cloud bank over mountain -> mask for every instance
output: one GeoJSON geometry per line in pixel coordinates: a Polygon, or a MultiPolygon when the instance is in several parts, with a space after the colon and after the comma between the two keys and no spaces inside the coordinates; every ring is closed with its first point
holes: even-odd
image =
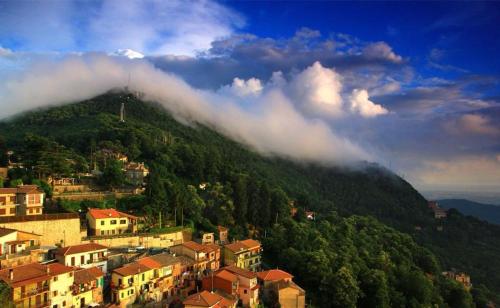
{"type": "MultiPolygon", "coordinates": [[[[28,69],[7,79],[0,87],[1,116],[5,117],[23,111],[55,104],[62,104],[86,99],[106,92],[111,89],[121,88],[128,83],[131,90],[144,92],[146,99],[160,103],[176,117],[184,122],[198,122],[215,128],[224,134],[254,148],[263,154],[278,155],[294,159],[321,162],[340,165],[352,164],[360,160],[374,159],[358,145],[337,134],[322,120],[305,117],[296,107],[296,103],[285,93],[285,89],[272,84],[262,86],[258,80],[235,80],[230,88],[237,94],[244,95],[255,94],[249,105],[238,99],[239,95],[229,95],[224,91],[197,90],[192,87],[176,76],[158,69],[146,61],[114,57],[103,54],[90,54],[69,56],[56,60],[48,60],[42,63],[36,63],[28,69]]],[[[302,85],[309,88],[309,83],[302,85]]]]}

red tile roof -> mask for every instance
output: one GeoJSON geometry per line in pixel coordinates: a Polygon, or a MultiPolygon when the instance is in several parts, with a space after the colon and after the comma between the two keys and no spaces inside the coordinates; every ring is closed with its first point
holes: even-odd
{"type": "Polygon", "coordinates": [[[63,256],[69,255],[100,250],[107,249],[107,247],[96,243],[88,243],[84,244],[76,245],[64,247],[57,250],[56,255],[65,255],[63,256]]]}
{"type": "Polygon", "coordinates": [[[43,189],[42,191],[37,185],[20,185],[18,186],[17,187],[17,193],[29,194],[34,193],[43,193],[43,189]]]}
{"type": "Polygon", "coordinates": [[[138,259],[136,262],[149,268],[156,269],[161,267],[161,264],[149,257],[145,257],[145,258],[138,259]]]}
{"type": "Polygon", "coordinates": [[[205,291],[203,291],[192,295],[186,298],[183,302],[184,305],[188,305],[202,307],[229,307],[235,304],[234,300],[224,298],[224,297],[218,294],[205,291]]]}
{"type": "Polygon", "coordinates": [[[0,237],[2,237],[15,232],[18,230],[5,228],[0,228],[0,237]]]}
{"type": "Polygon", "coordinates": [[[220,278],[229,281],[234,282],[238,280],[237,276],[232,273],[229,271],[222,269],[214,274],[215,277],[219,277],[220,278]]]}
{"type": "Polygon", "coordinates": [[[15,288],[25,285],[44,281],[49,280],[51,277],[73,271],[74,267],[70,267],[57,263],[50,264],[48,265],[44,265],[37,263],[30,263],[32,264],[23,265],[10,269],[6,269],[0,270],[0,280],[1,280],[15,288]],[[13,280],[10,279],[10,273],[11,269],[13,272],[13,280]]]}
{"type": "Polygon", "coordinates": [[[257,277],[262,280],[265,281],[277,281],[287,279],[292,279],[293,277],[294,276],[284,271],[277,269],[272,269],[274,270],[270,270],[257,273],[257,277]]]}
{"type": "Polygon", "coordinates": [[[207,253],[220,249],[220,246],[213,244],[200,244],[196,242],[192,241],[187,241],[189,242],[184,242],[182,245],[187,248],[194,251],[198,252],[202,252],[207,253]]]}
{"type": "Polygon", "coordinates": [[[138,217],[122,212],[118,211],[115,209],[105,209],[89,208],[88,212],[90,216],[91,216],[95,219],[115,218],[119,218],[126,217],[133,219],[138,219],[138,217]]]}
{"type": "Polygon", "coordinates": [[[252,239],[245,239],[247,240],[238,241],[225,245],[225,247],[234,252],[238,252],[247,250],[257,248],[261,246],[260,242],[252,239]]]}
{"type": "Polygon", "coordinates": [[[75,271],[74,278],[74,283],[77,284],[82,284],[89,283],[103,276],[104,275],[102,271],[99,268],[95,267],[90,267],[92,268],[84,269],[80,269],[75,271]]]}
{"type": "Polygon", "coordinates": [[[239,268],[235,266],[227,266],[222,269],[224,269],[238,276],[242,276],[250,279],[254,278],[258,277],[257,276],[254,272],[239,268]]]}
{"type": "Polygon", "coordinates": [[[135,262],[116,269],[112,271],[122,276],[129,276],[138,274],[146,272],[153,269],[145,265],[135,262]]]}
{"type": "Polygon", "coordinates": [[[0,194],[15,194],[17,192],[17,188],[0,188],[0,194]]]}

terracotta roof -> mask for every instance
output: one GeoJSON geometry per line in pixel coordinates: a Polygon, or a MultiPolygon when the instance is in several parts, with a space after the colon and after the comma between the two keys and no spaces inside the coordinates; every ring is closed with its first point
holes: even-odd
{"type": "Polygon", "coordinates": [[[228,231],[228,229],[226,227],[218,225],[217,227],[218,231],[222,232],[223,231],[228,231]]]}
{"type": "Polygon", "coordinates": [[[90,282],[95,280],[104,275],[102,271],[98,268],[96,267],[92,267],[87,269],[82,269],[75,271],[74,278],[74,283],[77,284],[81,284],[90,283],[90,282]]]}
{"type": "Polygon", "coordinates": [[[221,300],[225,298],[217,294],[206,291],[202,291],[202,292],[197,293],[190,296],[186,298],[183,302],[184,305],[188,305],[204,307],[211,307],[221,302],[221,300]]]}
{"type": "Polygon", "coordinates": [[[214,276],[215,276],[228,281],[234,282],[238,280],[237,276],[232,273],[229,271],[222,269],[214,274],[214,276]]]}
{"type": "Polygon", "coordinates": [[[56,253],[58,255],[64,255],[64,256],[68,255],[81,253],[99,250],[107,249],[107,247],[96,243],[87,243],[85,244],[84,244],[69,246],[61,248],[58,249],[56,253]]]}
{"type": "Polygon", "coordinates": [[[21,244],[29,241],[31,241],[27,239],[25,240],[16,240],[5,242],[7,244],[21,244]]]}
{"type": "Polygon", "coordinates": [[[32,193],[43,193],[43,189],[42,191],[37,185],[21,185],[17,186],[17,193],[23,193],[27,194],[32,193]]]}
{"type": "Polygon", "coordinates": [[[0,194],[15,194],[17,192],[17,188],[0,188],[0,194]]]}
{"type": "Polygon", "coordinates": [[[261,246],[261,243],[258,241],[251,239],[245,239],[247,240],[242,240],[241,243],[247,247],[249,249],[256,248],[261,246]]]}
{"type": "Polygon", "coordinates": [[[224,247],[232,251],[232,252],[236,252],[245,251],[248,249],[243,243],[239,242],[233,242],[235,243],[226,244],[224,247]]]}
{"type": "Polygon", "coordinates": [[[51,263],[53,264],[48,264],[47,267],[49,268],[51,277],[52,276],[55,276],[70,272],[74,270],[74,267],[66,266],[62,264],[58,263],[51,263]]]}
{"type": "Polygon", "coordinates": [[[2,280],[13,287],[17,287],[25,285],[39,282],[47,280],[54,276],[56,276],[65,273],[70,272],[75,268],[70,267],[57,263],[47,265],[43,265],[38,263],[30,263],[32,264],[23,265],[9,269],[0,270],[0,280],[2,280]],[[13,272],[13,280],[10,279],[10,270],[14,271],[13,272]]]}
{"type": "Polygon", "coordinates": [[[5,228],[0,228],[0,237],[2,237],[15,232],[18,230],[5,228]]]}
{"type": "Polygon", "coordinates": [[[134,219],[138,219],[138,217],[122,212],[118,211],[115,209],[105,209],[89,208],[88,213],[95,219],[115,218],[119,218],[126,217],[134,219]]]}
{"type": "Polygon", "coordinates": [[[248,271],[249,270],[239,268],[235,266],[227,266],[223,268],[223,269],[228,271],[238,276],[241,276],[252,279],[252,278],[256,278],[257,276],[254,272],[248,271]]]}
{"type": "Polygon", "coordinates": [[[209,252],[220,250],[220,246],[215,244],[205,244],[203,248],[203,251],[207,253],[211,253],[209,252]]]}
{"type": "Polygon", "coordinates": [[[244,251],[250,249],[257,248],[261,246],[260,242],[252,239],[245,239],[247,240],[237,241],[233,243],[227,244],[226,243],[225,247],[234,252],[244,251]]]}
{"type": "Polygon", "coordinates": [[[256,273],[258,278],[264,281],[275,281],[287,279],[292,279],[293,277],[294,276],[284,271],[278,269],[274,269],[272,270],[264,271],[256,273]]]}
{"type": "Polygon", "coordinates": [[[187,248],[194,251],[199,252],[204,252],[205,247],[204,246],[204,245],[197,243],[193,241],[187,241],[189,242],[184,242],[182,245],[187,248]]]}
{"type": "Polygon", "coordinates": [[[175,257],[167,253],[161,253],[163,254],[159,254],[148,257],[150,258],[157,262],[162,266],[166,266],[173,265],[177,263],[180,265],[181,264],[181,260],[177,257],[175,257]]]}
{"type": "Polygon", "coordinates": [[[145,265],[135,262],[116,269],[112,271],[122,276],[129,276],[146,272],[153,269],[145,265]]]}
{"type": "Polygon", "coordinates": [[[191,266],[195,264],[196,263],[195,260],[192,259],[186,256],[178,255],[180,256],[176,256],[180,261],[182,266],[191,266]]]}
{"type": "Polygon", "coordinates": [[[138,259],[136,262],[149,268],[156,269],[156,268],[160,268],[162,266],[158,262],[149,257],[145,257],[145,258],[138,259]]]}
{"type": "Polygon", "coordinates": [[[276,281],[275,285],[278,290],[279,290],[287,288],[292,288],[298,290],[301,295],[304,295],[305,293],[305,292],[302,288],[297,285],[292,281],[287,281],[281,280],[277,282],[276,281]]]}

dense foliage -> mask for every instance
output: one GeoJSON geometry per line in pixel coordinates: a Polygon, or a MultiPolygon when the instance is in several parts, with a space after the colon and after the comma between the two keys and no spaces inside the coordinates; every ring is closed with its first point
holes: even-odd
{"type": "MultiPolygon", "coordinates": [[[[466,307],[470,306],[472,294],[476,303],[482,305],[500,291],[500,233],[498,227],[452,212],[449,219],[443,222],[436,221],[427,207],[426,200],[405,181],[386,170],[368,163],[355,169],[321,166],[262,156],[202,125],[182,125],[157,106],[132,99],[126,105],[127,122],[120,122],[118,116],[123,95],[107,94],[85,102],[28,113],[0,124],[0,132],[9,148],[14,149],[13,160],[25,161],[33,172],[11,174],[12,180],[22,179],[26,184],[49,172],[63,174],[89,170],[90,154],[98,148],[111,148],[126,154],[130,159],[146,162],[150,169],[145,195],[105,204],[146,214],[150,222],[161,228],[167,222],[194,226],[198,229],[213,230],[218,223],[230,227],[230,235],[237,238],[253,235],[264,240],[266,265],[284,267],[293,273],[299,283],[305,287],[313,304],[321,306],[428,306],[432,304],[466,307]],[[469,295],[459,285],[444,278],[438,273],[453,267],[470,273],[475,287],[469,295]],[[310,223],[303,216],[305,209],[317,212],[316,220],[310,223]],[[295,221],[290,218],[290,200],[294,200],[298,211],[295,221]],[[335,300],[323,302],[334,294],[335,300]]],[[[116,175],[117,165],[106,171],[115,186],[122,184],[116,175]]],[[[62,207],[75,210],[83,205],[66,204],[62,207]]]]}

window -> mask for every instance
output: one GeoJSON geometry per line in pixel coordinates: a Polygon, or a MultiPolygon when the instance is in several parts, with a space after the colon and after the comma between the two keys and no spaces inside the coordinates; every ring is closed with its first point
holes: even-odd
{"type": "Polygon", "coordinates": [[[66,301],[63,301],[62,306],[65,307],[66,305],[66,301]]]}
{"type": "Polygon", "coordinates": [[[112,234],[114,235],[115,234],[115,230],[112,230],[112,234]]]}
{"type": "Polygon", "coordinates": [[[122,219],[121,221],[120,219],[120,224],[126,224],[127,222],[127,220],[126,219],[122,219]]]}
{"type": "Polygon", "coordinates": [[[111,225],[113,225],[117,224],[117,221],[115,220],[111,220],[110,224],[111,222],[111,225]]]}
{"type": "Polygon", "coordinates": [[[85,257],[82,255],[80,259],[80,263],[83,264],[85,264],[85,257]]]}
{"type": "Polygon", "coordinates": [[[121,297],[123,300],[124,296],[124,293],[121,293],[121,297]]]}
{"type": "Polygon", "coordinates": [[[15,212],[15,208],[11,208],[10,210],[10,214],[15,214],[16,210],[15,212]]]}
{"type": "Polygon", "coordinates": [[[58,276],[54,276],[54,282],[58,281],[58,276]]]}
{"type": "Polygon", "coordinates": [[[146,280],[145,279],[145,274],[143,272],[142,277],[142,281],[146,280]]]}
{"type": "Polygon", "coordinates": [[[244,294],[247,294],[247,289],[244,289],[244,294]]]}
{"type": "Polygon", "coordinates": [[[103,220],[102,219],[100,224],[103,225],[105,224],[105,221],[103,220]]]}
{"type": "Polygon", "coordinates": [[[101,235],[104,235],[104,231],[102,230],[100,231],[101,235]]]}
{"type": "Polygon", "coordinates": [[[53,295],[54,297],[57,296],[58,293],[57,290],[55,291],[53,291],[53,295]]]}
{"type": "Polygon", "coordinates": [[[75,257],[71,257],[71,266],[75,266],[75,257]]]}
{"type": "Polygon", "coordinates": [[[131,291],[131,294],[134,294],[134,289],[129,290],[131,291]]]}

